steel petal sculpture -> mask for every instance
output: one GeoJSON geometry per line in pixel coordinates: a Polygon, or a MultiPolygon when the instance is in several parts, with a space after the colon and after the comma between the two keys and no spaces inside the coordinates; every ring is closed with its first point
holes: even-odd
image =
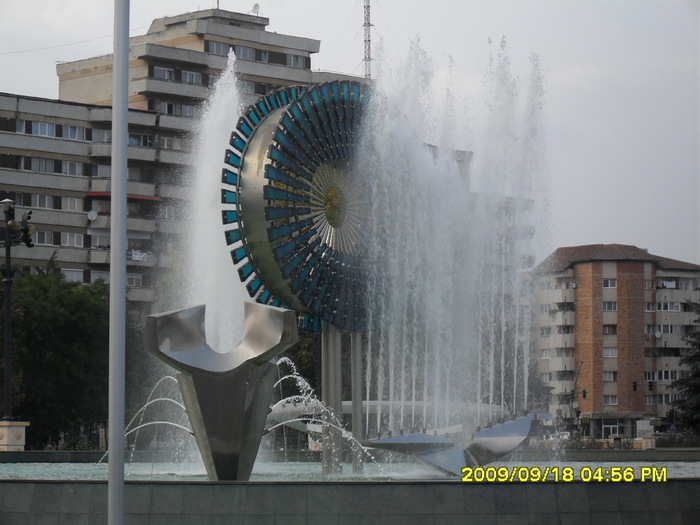
{"type": "Polygon", "coordinates": [[[225,353],[217,353],[207,344],[204,329],[205,305],[149,316],[146,323],[146,346],[148,350],[178,370],[178,379],[186,408],[210,480],[245,480],[249,479],[263,433],[277,371],[274,358],[298,340],[295,312],[280,308],[247,302],[245,306],[245,322],[243,338],[238,346],[225,353]]]}

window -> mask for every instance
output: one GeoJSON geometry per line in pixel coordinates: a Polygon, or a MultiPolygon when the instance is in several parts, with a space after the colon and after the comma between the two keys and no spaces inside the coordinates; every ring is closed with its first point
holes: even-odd
{"type": "Polygon", "coordinates": [[[63,138],[73,139],[74,140],[85,140],[85,129],[84,127],[68,125],[62,125],[62,134],[63,138]]]}
{"type": "Polygon", "coordinates": [[[550,311],[550,305],[548,304],[543,304],[545,305],[540,305],[540,313],[543,314],[548,314],[550,311]]]}
{"type": "Polygon", "coordinates": [[[644,289],[647,290],[653,290],[654,288],[654,281],[652,280],[645,280],[644,283],[644,289]]]}
{"type": "Polygon", "coordinates": [[[181,114],[182,116],[191,117],[196,117],[196,106],[193,105],[183,104],[181,106],[181,114]]]}
{"type": "Polygon", "coordinates": [[[184,70],[181,73],[181,81],[185,83],[197,85],[201,85],[202,81],[202,75],[200,72],[196,72],[184,70]]]}
{"type": "Polygon", "coordinates": [[[64,174],[82,176],[83,174],[83,164],[79,162],[69,161],[62,161],[62,173],[64,174]]]}
{"type": "Polygon", "coordinates": [[[645,395],[645,399],[644,404],[647,405],[654,405],[655,403],[655,397],[657,396],[651,395],[645,395]]]}
{"type": "Polygon", "coordinates": [[[159,107],[159,112],[162,114],[174,114],[175,110],[175,106],[173,103],[165,102],[160,102],[159,107]]]}
{"type": "Polygon", "coordinates": [[[677,284],[675,280],[670,280],[672,279],[666,280],[660,279],[658,283],[658,288],[667,289],[675,289],[677,288],[677,284]]]}
{"type": "Polygon", "coordinates": [[[109,249],[111,240],[109,234],[92,234],[90,237],[91,244],[91,248],[96,249],[109,249]]]}
{"type": "Polygon", "coordinates": [[[31,158],[30,166],[32,171],[36,171],[53,173],[55,164],[53,159],[39,158],[31,158]]]}
{"type": "Polygon", "coordinates": [[[603,371],[603,381],[617,381],[617,371],[603,371]]]}
{"type": "Polygon", "coordinates": [[[71,197],[61,197],[61,208],[66,211],[70,211],[81,212],[83,211],[83,200],[79,198],[71,197]]]}
{"type": "Polygon", "coordinates": [[[142,285],[142,275],[140,274],[127,273],[126,276],[126,286],[129,287],[141,287],[142,285]]]}
{"type": "Polygon", "coordinates": [[[693,279],[681,278],[680,277],[678,288],[682,290],[691,290],[694,288],[693,283],[693,279]]]}
{"type": "Polygon", "coordinates": [[[655,379],[655,372],[653,371],[645,371],[644,373],[644,377],[646,381],[651,381],[655,379]]]}
{"type": "Polygon", "coordinates": [[[83,234],[77,233],[61,232],[61,246],[74,247],[83,248],[83,234]]]}
{"type": "Polygon", "coordinates": [[[673,311],[680,312],[681,310],[681,304],[678,302],[659,302],[661,303],[657,303],[657,307],[658,311],[673,311]]]}
{"type": "Polygon", "coordinates": [[[169,81],[174,80],[174,69],[164,67],[154,66],[153,71],[153,77],[157,79],[167,80],[169,81]]]}
{"type": "Polygon", "coordinates": [[[111,130],[105,129],[93,129],[92,136],[92,141],[96,143],[111,143],[111,134],[112,136],[111,130]]]}
{"type": "Polygon", "coordinates": [[[550,336],[551,332],[551,327],[541,327],[540,330],[540,336],[542,337],[546,337],[550,336]]]}
{"type": "Polygon", "coordinates": [[[540,376],[541,381],[546,382],[548,382],[552,380],[551,377],[551,372],[544,372],[546,373],[541,373],[540,376]]]}
{"type": "Polygon", "coordinates": [[[665,324],[663,325],[659,325],[657,326],[657,330],[663,334],[679,334],[680,332],[680,325],[675,325],[665,324]]]}
{"type": "Polygon", "coordinates": [[[617,311],[617,302],[613,301],[604,301],[603,304],[603,311],[617,311]]]}
{"type": "Polygon", "coordinates": [[[252,61],[255,60],[255,50],[249,47],[236,45],[234,48],[235,55],[237,59],[244,60],[248,60],[252,61]]]}
{"type": "Polygon", "coordinates": [[[558,325],[557,328],[557,334],[570,334],[574,333],[574,326],[572,325],[558,325]]]}
{"type": "Polygon", "coordinates": [[[238,88],[241,94],[255,94],[255,83],[250,80],[238,80],[238,88]]]}
{"type": "Polygon", "coordinates": [[[109,284],[110,280],[110,271],[98,271],[92,270],[90,276],[90,283],[94,283],[101,279],[105,284],[109,284]]]}
{"type": "Polygon", "coordinates": [[[603,357],[617,357],[617,347],[604,347],[603,350],[603,357]]]}
{"type": "Polygon", "coordinates": [[[37,245],[53,245],[53,232],[47,231],[38,230],[33,237],[33,242],[37,245]]]}
{"type": "Polygon", "coordinates": [[[25,120],[19,119],[17,119],[15,129],[16,133],[25,133],[25,128],[26,124],[25,120]]]}
{"type": "Polygon", "coordinates": [[[161,205],[158,209],[157,215],[159,219],[171,220],[175,219],[175,207],[170,205],[161,205]]]}
{"type": "Polygon", "coordinates": [[[268,51],[260,50],[262,51],[258,51],[258,59],[256,59],[260,62],[267,63],[269,59],[269,55],[268,51]]]}
{"type": "Polygon", "coordinates": [[[61,269],[61,271],[65,277],[67,281],[78,282],[83,282],[83,270],[79,269],[61,269]]]}
{"type": "Polygon", "coordinates": [[[602,284],[603,288],[616,288],[617,286],[617,279],[611,278],[605,278],[602,280],[602,284]]]}
{"type": "Polygon", "coordinates": [[[160,140],[161,148],[166,149],[173,149],[173,137],[160,137],[160,140]]]}
{"type": "Polygon", "coordinates": [[[550,349],[542,349],[540,353],[540,357],[543,359],[549,359],[550,357],[550,349]]]}
{"type": "Polygon", "coordinates": [[[129,133],[129,146],[133,146],[152,147],[152,137],[147,134],[143,134],[129,133]]]}
{"type": "Polygon", "coordinates": [[[603,405],[614,406],[618,405],[618,396],[616,395],[604,395],[603,398],[603,405]]]}
{"type": "Polygon", "coordinates": [[[617,325],[603,325],[603,334],[606,335],[616,335],[617,333],[617,325]]]}
{"type": "Polygon", "coordinates": [[[656,303],[650,302],[646,302],[645,305],[645,312],[652,312],[656,311],[656,303]]]}
{"type": "Polygon", "coordinates": [[[55,124],[42,122],[32,122],[32,134],[35,135],[54,137],[56,136],[55,129],[55,124]]]}
{"type": "Polygon", "coordinates": [[[53,199],[53,195],[37,194],[32,194],[31,196],[32,208],[54,209],[53,199]]]}
{"type": "Polygon", "coordinates": [[[287,66],[298,68],[304,68],[304,56],[291,54],[287,54],[287,66]]]}
{"type": "Polygon", "coordinates": [[[558,348],[556,349],[556,353],[557,357],[561,357],[568,358],[573,357],[575,349],[570,347],[566,347],[562,348],[558,348]]]}
{"type": "Polygon", "coordinates": [[[227,43],[212,41],[208,41],[208,52],[214,54],[222,56],[228,56],[230,47],[227,43]]]}

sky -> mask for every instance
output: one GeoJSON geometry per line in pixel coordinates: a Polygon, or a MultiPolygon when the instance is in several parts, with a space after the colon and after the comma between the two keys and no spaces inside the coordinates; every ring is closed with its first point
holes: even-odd
{"type": "MultiPolygon", "coordinates": [[[[543,117],[545,169],[549,183],[549,236],[540,258],[558,247],[597,243],[632,244],[663,256],[700,264],[699,97],[700,0],[431,0],[371,0],[373,46],[380,42],[389,61],[406,57],[410,42],[417,38],[435,64],[451,64],[463,84],[466,98],[477,91],[489,59],[489,40],[499,42],[505,35],[514,74],[526,78],[531,54],[538,54],[545,81],[543,117]]],[[[112,0],[0,0],[0,91],[49,98],[58,98],[57,63],[112,53],[113,5],[112,0]]],[[[321,40],[321,51],[312,58],[312,68],[363,75],[363,0],[259,0],[258,14],[271,20],[267,30],[321,40]]],[[[131,36],[145,34],[152,19],[216,6],[216,0],[131,0],[131,36]]],[[[255,1],[219,0],[219,8],[246,13],[252,12],[255,1]]]]}

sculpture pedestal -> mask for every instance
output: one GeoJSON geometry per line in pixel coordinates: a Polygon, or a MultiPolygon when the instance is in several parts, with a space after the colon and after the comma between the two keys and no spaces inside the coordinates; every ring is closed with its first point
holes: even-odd
{"type": "Polygon", "coordinates": [[[26,427],[30,425],[30,422],[10,421],[0,421],[0,451],[24,451],[26,432],[26,427]]]}

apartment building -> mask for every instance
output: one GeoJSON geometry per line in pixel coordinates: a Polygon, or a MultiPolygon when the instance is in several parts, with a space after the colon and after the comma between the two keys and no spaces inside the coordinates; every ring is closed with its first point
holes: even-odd
{"type": "Polygon", "coordinates": [[[596,244],[557,249],[534,269],[537,305],[534,339],[540,376],[544,383],[551,388],[549,411],[559,425],[579,429],[585,435],[602,439],[616,434],[635,438],[637,420],[648,420],[658,429],[672,426],[672,402],[680,396],[672,387],[672,382],[688,373],[679,360],[691,350],[682,338],[699,329],[687,301],[700,301],[700,265],[657,256],[635,246],[616,244],[596,244]]]}
{"type": "MultiPolygon", "coordinates": [[[[226,66],[229,53],[234,51],[237,61],[236,67],[243,104],[248,105],[254,103],[260,95],[264,95],[280,86],[293,85],[306,85],[345,78],[359,81],[354,76],[310,70],[312,55],[320,50],[320,41],[307,38],[268,32],[269,18],[214,9],[208,9],[155,20],[145,35],[130,38],[129,81],[129,106],[136,109],[152,110],[162,114],[190,117],[195,116],[201,103],[208,98],[211,89],[226,66]]],[[[106,55],[57,65],[59,80],[59,99],[69,101],[107,105],[111,105],[112,77],[112,55],[106,55]]]]}
{"type": "MultiPolygon", "coordinates": [[[[21,267],[44,267],[51,258],[69,280],[90,283],[100,278],[109,281],[110,215],[111,176],[110,165],[111,107],[106,107],[0,93],[0,199],[12,198],[19,213],[32,209],[32,224],[37,228],[32,249],[20,245],[13,249],[13,263],[21,267]]],[[[168,254],[182,228],[182,221],[176,212],[183,200],[188,154],[175,148],[177,135],[189,130],[189,123],[179,117],[165,119],[155,112],[130,110],[129,115],[127,257],[127,276],[129,311],[134,318],[141,319],[150,313],[150,306],[154,300],[154,285],[161,271],[173,264],[168,254]],[[171,137],[172,142],[155,140],[156,136],[171,137]]]]}
{"type": "MultiPolygon", "coordinates": [[[[172,263],[184,225],[182,210],[187,201],[187,186],[191,169],[190,144],[201,104],[208,98],[219,75],[226,67],[229,51],[234,50],[243,105],[252,104],[259,95],[283,85],[304,85],[351,76],[311,71],[311,56],[320,49],[320,41],[266,31],[268,18],[213,9],[154,20],[147,34],[130,38],[127,261],[128,309],[131,317],[142,320],[151,313],[157,281],[172,263]]],[[[112,55],[106,55],[58,65],[59,101],[0,92],[0,199],[12,198],[19,212],[32,208],[32,222],[37,229],[34,249],[19,246],[13,249],[13,263],[30,268],[44,266],[53,255],[58,268],[70,279],[86,283],[109,278],[112,55]]]]}

